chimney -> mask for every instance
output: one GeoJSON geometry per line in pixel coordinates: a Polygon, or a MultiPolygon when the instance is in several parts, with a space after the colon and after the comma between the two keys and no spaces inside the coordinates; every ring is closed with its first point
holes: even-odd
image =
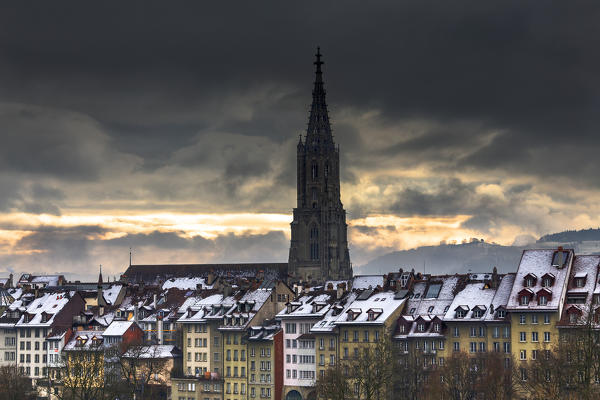
{"type": "Polygon", "coordinates": [[[207,277],[206,284],[208,285],[212,285],[215,279],[215,275],[213,271],[214,270],[210,270],[207,277]]]}
{"type": "Polygon", "coordinates": [[[161,345],[163,344],[163,320],[162,316],[157,316],[157,332],[158,344],[161,345]]]}
{"type": "Polygon", "coordinates": [[[336,299],[340,299],[343,295],[345,290],[345,283],[340,283],[337,285],[336,298],[336,299]]]}
{"type": "Polygon", "coordinates": [[[153,298],[153,306],[156,311],[157,309],[157,295],[158,294],[154,293],[153,298]]]}
{"type": "Polygon", "coordinates": [[[137,302],[134,306],[134,314],[133,319],[135,323],[139,323],[139,312],[137,302]]]}

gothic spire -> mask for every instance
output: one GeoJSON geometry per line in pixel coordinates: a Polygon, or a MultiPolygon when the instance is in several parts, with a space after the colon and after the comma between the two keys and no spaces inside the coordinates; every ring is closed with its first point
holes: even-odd
{"type": "Polygon", "coordinates": [[[326,100],[326,93],[323,82],[321,66],[324,64],[321,60],[320,46],[318,47],[314,64],[316,67],[312,104],[310,112],[307,134],[307,138],[306,142],[308,146],[315,144],[333,144],[331,129],[328,114],[326,100]]]}
{"type": "Polygon", "coordinates": [[[103,283],[102,270],[102,265],[100,265],[98,281],[98,287],[102,287],[101,286],[103,283]]]}

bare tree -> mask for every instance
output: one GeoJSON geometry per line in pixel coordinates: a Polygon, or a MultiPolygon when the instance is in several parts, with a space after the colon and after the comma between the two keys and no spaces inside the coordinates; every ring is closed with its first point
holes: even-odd
{"type": "Polygon", "coordinates": [[[387,399],[392,386],[395,360],[393,348],[390,339],[387,337],[379,340],[373,345],[369,345],[365,346],[358,352],[358,356],[353,359],[350,364],[352,372],[351,375],[354,387],[353,391],[358,399],[371,400],[380,400],[387,399]]]}
{"type": "Polygon", "coordinates": [[[105,373],[104,357],[103,346],[100,344],[85,350],[78,350],[65,352],[63,365],[61,369],[61,373],[63,389],[59,396],[62,400],[88,400],[103,399],[105,392],[105,383],[104,379],[105,373]]]}
{"type": "Polygon", "coordinates": [[[15,364],[10,366],[4,366],[0,367],[0,400],[24,400],[35,399],[35,396],[32,392],[31,380],[24,375],[20,373],[15,364]]]}
{"type": "Polygon", "coordinates": [[[318,398],[324,400],[345,400],[352,397],[352,393],[348,377],[344,372],[342,367],[339,363],[327,369],[323,377],[318,377],[316,384],[316,389],[318,394],[318,398]]]}
{"type": "Polygon", "coordinates": [[[131,397],[135,396],[136,399],[149,399],[156,396],[161,391],[165,392],[170,379],[170,373],[169,358],[165,358],[164,351],[165,346],[151,345],[131,345],[123,354],[119,359],[118,365],[119,365],[121,377],[127,384],[131,397]]]}

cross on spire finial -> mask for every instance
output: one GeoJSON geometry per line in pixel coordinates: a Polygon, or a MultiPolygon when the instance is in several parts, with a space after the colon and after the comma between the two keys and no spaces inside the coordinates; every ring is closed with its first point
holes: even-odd
{"type": "Polygon", "coordinates": [[[316,66],[316,72],[319,73],[321,72],[321,65],[325,64],[321,61],[321,58],[320,47],[317,47],[316,60],[314,63],[316,66]]]}

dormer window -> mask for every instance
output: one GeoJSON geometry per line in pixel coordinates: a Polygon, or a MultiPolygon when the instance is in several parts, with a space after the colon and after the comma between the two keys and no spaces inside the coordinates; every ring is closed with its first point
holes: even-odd
{"type": "Polygon", "coordinates": [[[483,313],[482,310],[478,309],[475,309],[473,312],[473,318],[481,318],[483,313]]]}
{"type": "Polygon", "coordinates": [[[538,301],[539,305],[543,305],[543,306],[547,305],[548,300],[547,296],[543,295],[541,295],[540,297],[539,295],[538,301]]]}
{"type": "Polygon", "coordinates": [[[576,313],[572,313],[570,314],[569,315],[569,322],[573,324],[577,323],[578,315],[576,313]]]}
{"type": "Polygon", "coordinates": [[[418,327],[418,331],[421,332],[425,332],[426,328],[426,324],[424,323],[420,323],[416,326],[418,327]]]}
{"type": "Polygon", "coordinates": [[[547,273],[542,276],[542,287],[549,287],[553,286],[555,278],[555,276],[554,275],[550,273],[547,273]]]}
{"type": "Polygon", "coordinates": [[[441,330],[441,324],[439,323],[434,323],[434,331],[436,332],[440,332],[441,330]]]}
{"type": "Polygon", "coordinates": [[[504,319],[506,316],[506,311],[503,309],[498,309],[497,314],[497,318],[502,319],[504,319]]]}
{"type": "Polygon", "coordinates": [[[523,288],[518,294],[518,297],[519,305],[524,306],[528,305],[534,293],[531,289],[527,288],[523,288]]]}
{"type": "Polygon", "coordinates": [[[458,306],[455,310],[455,318],[465,318],[466,315],[469,310],[469,307],[465,305],[461,305],[463,306],[458,306]]]}
{"type": "Polygon", "coordinates": [[[585,286],[587,275],[587,273],[577,273],[574,278],[574,286],[577,288],[581,288],[585,286]]]}
{"type": "Polygon", "coordinates": [[[529,296],[525,295],[521,295],[520,298],[519,304],[523,306],[529,304],[529,296]]]}
{"type": "Polygon", "coordinates": [[[369,309],[367,312],[368,316],[367,320],[370,321],[374,321],[382,314],[383,310],[379,308],[375,308],[377,309],[369,309]]]}
{"type": "Polygon", "coordinates": [[[402,324],[400,326],[400,333],[402,333],[402,334],[406,332],[406,325],[402,324]]]}
{"type": "Polygon", "coordinates": [[[524,286],[528,288],[532,287],[536,285],[537,277],[535,274],[531,273],[528,273],[524,278],[524,286]]]}

